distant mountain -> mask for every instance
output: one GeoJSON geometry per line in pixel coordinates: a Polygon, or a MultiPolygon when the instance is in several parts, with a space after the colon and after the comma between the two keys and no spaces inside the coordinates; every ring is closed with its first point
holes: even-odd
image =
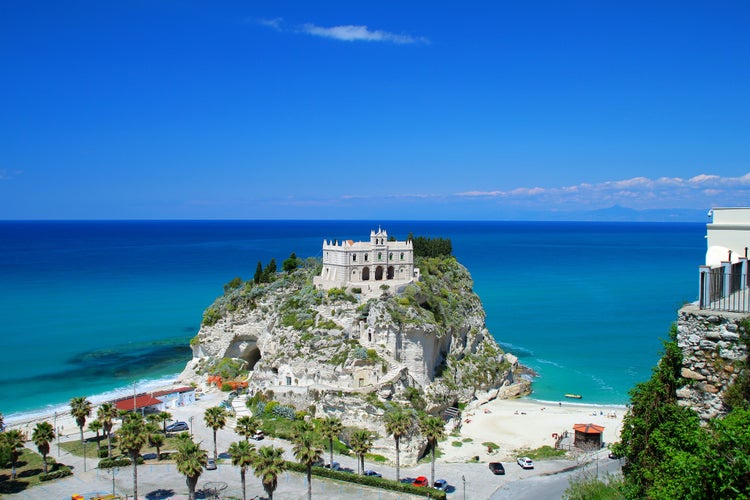
{"type": "Polygon", "coordinates": [[[565,211],[559,210],[539,212],[528,212],[513,214],[513,218],[520,220],[574,221],[628,222],[709,222],[707,215],[708,209],[683,209],[679,208],[671,209],[651,209],[639,210],[615,205],[607,208],[588,211],[565,211]]]}
{"type": "Polygon", "coordinates": [[[707,213],[708,209],[655,209],[639,210],[615,205],[608,208],[585,212],[592,218],[586,220],[629,221],[676,222],[708,222],[707,213]]]}

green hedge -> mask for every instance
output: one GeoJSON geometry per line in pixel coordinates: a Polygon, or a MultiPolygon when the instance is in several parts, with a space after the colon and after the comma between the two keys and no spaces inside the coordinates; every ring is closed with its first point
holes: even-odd
{"type": "MultiPolygon", "coordinates": [[[[374,487],[386,490],[407,493],[442,500],[446,500],[446,493],[440,490],[428,487],[418,487],[411,484],[397,482],[389,479],[361,475],[339,471],[332,470],[321,467],[312,467],[312,474],[317,476],[374,487]]],[[[296,462],[286,462],[287,469],[296,472],[306,473],[306,466],[296,462]]]]}
{"type": "Polygon", "coordinates": [[[65,467],[49,473],[43,473],[38,476],[40,481],[42,482],[65,477],[70,476],[73,474],[70,468],[65,467]]]}
{"type": "MultiPolygon", "coordinates": [[[[99,461],[98,468],[102,469],[116,467],[126,467],[132,465],[131,459],[124,457],[119,458],[111,459],[104,459],[99,461]]],[[[139,456],[137,460],[138,465],[144,464],[144,459],[139,456]]]]}

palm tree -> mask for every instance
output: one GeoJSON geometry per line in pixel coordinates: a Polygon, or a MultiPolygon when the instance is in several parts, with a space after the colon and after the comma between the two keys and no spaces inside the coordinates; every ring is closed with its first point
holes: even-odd
{"type": "Polygon", "coordinates": [[[11,479],[16,480],[16,464],[24,446],[24,438],[22,433],[17,429],[13,429],[5,432],[1,435],[4,440],[10,454],[12,468],[11,469],[11,479]]]}
{"type": "Polygon", "coordinates": [[[119,432],[119,445],[121,449],[130,456],[132,462],[133,470],[134,498],[137,500],[137,461],[141,450],[145,445],[147,441],[147,434],[145,422],[140,414],[136,413],[129,413],[125,418],[119,432]]]}
{"type": "Polygon", "coordinates": [[[267,446],[259,448],[254,467],[254,474],[261,479],[265,492],[268,494],[269,500],[273,500],[273,493],[277,486],[278,477],[286,470],[285,462],[283,458],[284,449],[271,446],[267,446]]]}
{"type": "Polygon", "coordinates": [[[88,428],[89,431],[95,432],[96,436],[96,444],[97,442],[96,448],[97,452],[96,453],[97,458],[101,457],[99,456],[100,447],[100,440],[99,431],[103,428],[102,424],[97,418],[89,423],[88,428]]]}
{"type": "Polygon", "coordinates": [[[157,460],[161,460],[161,456],[160,449],[164,444],[166,440],[166,436],[162,434],[160,429],[156,422],[149,422],[146,427],[147,431],[148,442],[149,446],[156,448],[157,456],[157,460]]]}
{"type": "Polygon", "coordinates": [[[321,433],[325,439],[327,439],[329,443],[330,457],[330,463],[333,464],[333,440],[338,437],[343,429],[343,425],[339,419],[334,417],[328,417],[320,421],[321,433]]]}
{"type": "Polygon", "coordinates": [[[86,420],[91,414],[92,408],[92,403],[84,397],[76,397],[71,399],[70,404],[71,412],[72,416],[76,419],[76,423],[80,430],[81,442],[83,445],[83,427],[85,426],[86,420]]]}
{"type": "Polygon", "coordinates": [[[260,422],[256,417],[252,416],[240,416],[237,420],[235,431],[238,435],[245,437],[245,441],[248,441],[250,436],[254,435],[260,426],[260,422]]]}
{"type": "Polygon", "coordinates": [[[166,411],[162,411],[156,414],[157,420],[162,422],[162,430],[165,435],[166,435],[166,423],[172,418],[172,414],[170,412],[166,411]]]}
{"type": "Polygon", "coordinates": [[[213,430],[214,456],[214,460],[218,460],[216,433],[217,435],[217,430],[225,428],[227,416],[226,408],[218,406],[209,408],[205,411],[204,420],[207,426],[213,430]]]}
{"type": "Polygon", "coordinates": [[[293,452],[295,456],[300,462],[306,466],[308,489],[308,500],[312,498],[311,486],[312,472],[312,465],[316,462],[321,459],[323,451],[319,446],[313,429],[309,429],[296,434],[293,440],[294,443],[293,452]]]}
{"type": "Polygon", "coordinates": [[[4,431],[5,427],[4,421],[4,417],[2,413],[0,413],[0,432],[4,431]]]}
{"type": "Polygon", "coordinates": [[[32,439],[43,458],[43,465],[44,473],[48,473],[47,455],[50,449],[50,443],[55,439],[55,431],[50,423],[45,421],[36,424],[32,434],[32,439]]]}
{"type": "Polygon", "coordinates": [[[364,473],[364,456],[371,450],[374,439],[374,437],[370,431],[366,429],[356,429],[351,436],[351,446],[352,448],[359,458],[358,463],[358,473],[364,473]]]}
{"type": "Polygon", "coordinates": [[[314,432],[315,426],[311,422],[303,420],[295,420],[292,425],[292,440],[305,433],[309,433],[314,432]]]}
{"type": "Polygon", "coordinates": [[[246,500],[246,469],[253,464],[255,457],[255,447],[246,440],[232,443],[229,448],[228,451],[231,456],[232,465],[240,467],[241,482],[242,486],[243,500],[246,500]]]}
{"type": "Polygon", "coordinates": [[[437,447],[437,442],[445,437],[444,421],[440,418],[435,416],[428,415],[419,420],[419,425],[420,431],[427,440],[431,448],[431,473],[430,484],[434,485],[435,475],[435,454],[437,447]]]}
{"type": "Polygon", "coordinates": [[[401,409],[398,409],[385,414],[385,425],[386,431],[394,437],[396,448],[396,482],[400,481],[400,439],[406,435],[410,430],[413,424],[412,415],[401,409]]]}
{"type": "Polygon", "coordinates": [[[201,449],[199,444],[195,443],[186,432],[185,434],[189,437],[185,439],[181,439],[175,459],[176,464],[178,471],[186,477],[186,482],[189,492],[189,500],[195,500],[195,490],[198,480],[204,469],[207,463],[207,456],[206,451],[201,449]]]}
{"type": "Polygon", "coordinates": [[[107,435],[108,458],[112,457],[111,451],[112,437],[112,431],[114,423],[114,419],[118,418],[119,414],[115,405],[111,403],[104,403],[98,408],[97,415],[97,419],[102,423],[102,428],[107,435]]]}
{"type": "Polygon", "coordinates": [[[86,422],[86,418],[90,416],[92,409],[92,403],[84,397],[76,397],[71,399],[70,404],[72,416],[76,419],[76,422],[80,430],[80,437],[83,448],[84,462],[84,472],[86,469],[86,451],[83,432],[83,429],[86,422]]]}

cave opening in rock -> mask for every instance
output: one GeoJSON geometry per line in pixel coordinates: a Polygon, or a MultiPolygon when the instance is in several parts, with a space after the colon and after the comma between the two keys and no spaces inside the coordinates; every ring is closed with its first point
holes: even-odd
{"type": "Polygon", "coordinates": [[[257,363],[261,358],[261,354],[260,350],[256,345],[246,351],[242,354],[241,358],[247,362],[246,369],[252,371],[257,363]]]}

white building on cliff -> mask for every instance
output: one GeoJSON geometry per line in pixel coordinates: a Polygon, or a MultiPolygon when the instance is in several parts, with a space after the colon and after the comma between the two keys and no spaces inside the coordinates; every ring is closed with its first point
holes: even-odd
{"type": "Polygon", "coordinates": [[[356,242],[349,240],[340,242],[324,240],[322,249],[323,253],[323,268],[320,276],[315,277],[314,284],[324,289],[349,286],[395,285],[408,283],[419,276],[419,269],[414,266],[414,255],[412,241],[389,241],[387,232],[379,228],[377,232],[371,231],[369,242],[356,242]]]}
{"type": "Polygon", "coordinates": [[[707,224],[707,241],[706,264],[700,267],[699,298],[699,305],[701,309],[736,312],[750,312],[750,299],[748,253],[750,246],[750,207],[734,207],[732,208],[714,208],[708,213],[712,218],[712,223],[707,224]]]}

